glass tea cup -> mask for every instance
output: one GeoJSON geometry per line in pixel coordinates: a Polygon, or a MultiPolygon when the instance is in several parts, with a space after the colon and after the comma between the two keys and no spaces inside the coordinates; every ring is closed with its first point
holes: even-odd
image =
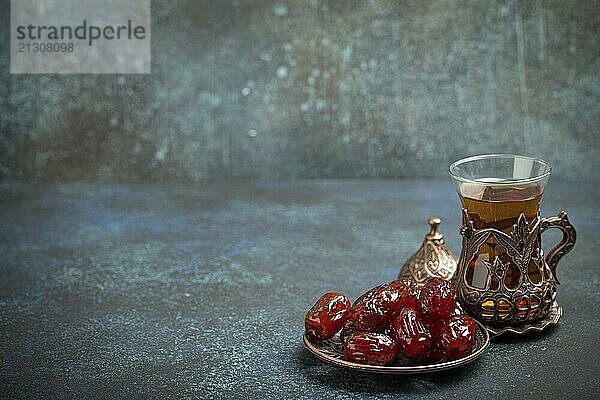
{"type": "Polygon", "coordinates": [[[545,188],[551,173],[550,163],[540,159],[509,154],[491,154],[471,157],[457,161],[451,165],[449,170],[463,207],[462,249],[455,281],[459,299],[470,312],[484,322],[500,325],[518,324],[535,320],[547,314],[555,300],[557,280],[556,267],[561,257],[573,248],[576,238],[576,234],[564,211],[554,218],[540,218],[540,206],[545,188]],[[563,233],[563,240],[544,257],[541,242],[541,233],[550,228],[559,228],[563,233]]]}

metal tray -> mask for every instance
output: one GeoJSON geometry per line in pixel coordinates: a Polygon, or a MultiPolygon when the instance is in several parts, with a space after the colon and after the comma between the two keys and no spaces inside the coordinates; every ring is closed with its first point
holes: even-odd
{"type": "Polygon", "coordinates": [[[486,328],[480,323],[476,321],[478,325],[476,345],[472,353],[464,358],[451,361],[443,361],[434,364],[420,365],[412,364],[407,358],[399,357],[390,365],[382,366],[359,364],[345,360],[343,352],[343,348],[338,333],[333,338],[323,341],[311,341],[304,335],[303,340],[307,349],[317,357],[329,363],[343,367],[371,373],[388,374],[410,374],[427,373],[445,370],[457,367],[472,362],[481,356],[486,350],[490,342],[490,337],[486,328]]]}

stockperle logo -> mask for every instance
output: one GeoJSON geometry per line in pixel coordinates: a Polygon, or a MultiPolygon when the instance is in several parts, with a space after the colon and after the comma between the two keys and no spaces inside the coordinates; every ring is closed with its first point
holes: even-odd
{"type": "Polygon", "coordinates": [[[11,73],[149,73],[151,64],[150,17],[150,0],[11,0],[11,58],[10,67],[11,73]]]}

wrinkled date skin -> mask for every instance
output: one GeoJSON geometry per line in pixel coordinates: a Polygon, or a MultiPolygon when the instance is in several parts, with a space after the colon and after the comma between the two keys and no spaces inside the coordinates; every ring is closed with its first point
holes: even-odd
{"type": "Polygon", "coordinates": [[[450,317],[463,315],[465,314],[460,304],[461,303],[456,302],[455,308],[453,312],[451,313],[449,317],[442,319],[436,318],[431,321],[425,320],[426,325],[428,328],[432,336],[432,338],[436,343],[439,339],[439,334],[442,328],[450,317]]]}
{"type": "Polygon", "coordinates": [[[340,340],[342,344],[346,344],[345,343],[349,337],[356,333],[363,332],[357,328],[354,323],[353,320],[349,319],[350,320],[347,320],[342,329],[340,333],[340,340]]]}
{"type": "Polygon", "coordinates": [[[444,319],[450,316],[456,307],[456,291],[450,283],[440,278],[433,278],[427,281],[421,292],[421,297],[420,295],[422,311],[426,320],[433,321],[436,319],[444,319]]]}
{"type": "Polygon", "coordinates": [[[348,337],[344,346],[344,353],[346,360],[363,364],[378,365],[386,365],[392,362],[396,357],[398,353],[398,347],[395,341],[390,337],[384,334],[379,333],[359,332],[348,337]]]}
{"type": "MultiPolygon", "coordinates": [[[[360,330],[356,327],[353,320],[349,319],[344,325],[340,333],[340,340],[342,344],[345,344],[346,340],[352,335],[356,333],[363,332],[363,333],[367,331],[360,330]]],[[[381,333],[391,337],[392,336],[390,327],[385,328],[371,333],[381,333]]]]}
{"type": "Polygon", "coordinates": [[[392,320],[402,307],[402,299],[401,292],[397,289],[387,284],[383,284],[368,291],[358,298],[352,306],[352,319],[357,330],[362,331],[376,331],[388,328],[392,320]]]}
{"type": "Polygon", "coordinates": [[[476,336],[477,324],[472,318],[466,315],[452,316],[444,325],[441,330],[439,336],[439,345],[446,358],[450,360],[455,360],[466,356],[472,353],[474,347],[476,342],[476,336]]]}
{"type": "Polygon", "coordinates": [[[328,292],[321,297],[306,314],[305,321],[305,331],[308,338],[312,340],[324,340],[333,337],[344,325],[350,316],[351,310],[351,304],[349,300],[345,295],[335,292],[328,292]]]}
{"type": "Polygon", "coordinates": [[[408,308],[404,308],[393,322],[391,326],[393,336],[396,340],[398,344],[400,352],[409,357],[424,355],[432,348],[432,340],[431,335],[427,328],[423,324],[419,315],[415,310],[408,308]]]}
{"type": "Polygon", "coordinates": [[[390,287],[395,289],[399,291],[401,295],[399,311],[403,308],[410,308],[420,312],[421,308],[419,297],[420,297],[421,289],[416,282],[409,280],[402,280],[398,279],[393,281],[388,284],[390,287]]]}

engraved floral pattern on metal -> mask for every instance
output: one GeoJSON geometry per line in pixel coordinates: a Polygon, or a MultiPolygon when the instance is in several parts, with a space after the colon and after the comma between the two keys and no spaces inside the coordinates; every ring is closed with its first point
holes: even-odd
{"type": "Polygon", "coordinates": [[[575,230],[564,211],[555,217],[543,218],[539,214],[530,224],[522,212],[511,234],[492,228],[474,230],[473,223],[469,218],[467,210],[463,208],[463,223],[460,232],[463,237],[463,246],[459,263],[459,272],[456,278],[457,293],[459,300],[471,315],[489,326],[514,326],[524,324],[530,324],[534,321],[547,318],[555,302],[557,281],[556,276],[556,266],[561,257],[572,249],[576,240],[575,230]],[[487,269],[487,280],[483,289],[469,284],[467,276],[469,263],[476,257],[480,248],[491,236],[504,249],[512,264],[518,268],[519,276],[516,286],[508,287],[505,282],[508,264],[502,262],[497,256],[492,262],[484,260],[483,264],[487,269]],[[551,228],[559,228],[563,233],[563,240],[551,250],[548,256],[544,257],[539,238],[542,232],[551,228]],[[542,277],[539,282],[532,282],[528,269],[532,261],[542,277]],[[492,289],[492,280],[498,286],[492,289]]]}
{"type": "Polygon", "coordinates": [[[549,313],[542,318],[527,324],[523,324],[514,326],[501,326],[485,325],[491,337],[494,338],[506,334],[523,335],[529,332],[541,332],[550,326],[557,324],[563,314],[563,308],[555,301],[550,309],[549,313]]]}
{"type": "Polygon", "coordinates": [[[398,276],[401,279],[410,279],[423,286],[427,280],[434,277],[438,277],[449,281],[455,274],[457,267],[457,258],[444,242],[443,234],[437,229],[442,222],[440,218],[431,217],[428,221],[431,228],[429,233],[426,235],[421,247],[402,267],[398,276]]]}

